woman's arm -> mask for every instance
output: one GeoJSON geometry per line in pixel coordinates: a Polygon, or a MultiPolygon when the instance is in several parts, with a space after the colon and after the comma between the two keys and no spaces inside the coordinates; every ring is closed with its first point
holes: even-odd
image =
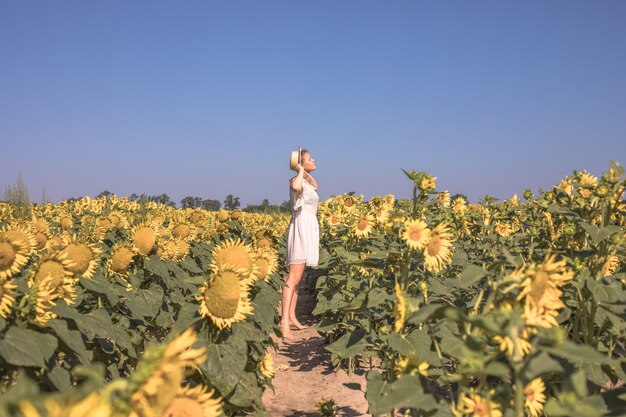
{"type": "Polygon", "coordinates": [[[298,170],[298,174],[297,175],[291,182],[291,187],[295,192],[299,193],[302,191],[303,185],[303,179],[305,171],[303,167],[302,166],[298,164],[297,166],[298,170]]]}

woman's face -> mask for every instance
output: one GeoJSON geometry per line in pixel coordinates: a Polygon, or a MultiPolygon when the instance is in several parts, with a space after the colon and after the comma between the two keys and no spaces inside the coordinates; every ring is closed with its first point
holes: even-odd
{"type": "Polygon", "coordinates": [[[315,160],[311,157],[310,152],[309,154],[308,152],[303,154],[301,164],[305,171],[309,172],[315,170],[316,168],[315,160]]]}

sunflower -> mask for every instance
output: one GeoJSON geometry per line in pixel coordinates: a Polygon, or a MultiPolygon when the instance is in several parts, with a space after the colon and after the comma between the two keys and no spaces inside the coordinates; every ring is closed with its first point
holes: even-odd
{"type": "Polygon", "coordinates": [[[262,375],[270,379],[274,377],[275,368],[274,367],[273,357],[266,351],[259,364],[259,369],[262,375]]]}
{"type": "Polygon", "coordinates": [[[556,317],[559,314],[557,310],[564,307],[564,305],[560,298],[562,294],[559,288],[569,282],[574,276],[574,272],[570,270],[566,269],[566,263],[565,258],[557,262],[555,254],[548,254],[542,263],[538,265],[532,264],[523,270],[520,285],[522,289],[517,298],[519,300],[524,300],[524,311],[523,316],[528,324],[544,327],[550,327],[557,326],[556,317]]]}
{"type": "MultiPolygon", "coordinates": [[[[198,339],[194,329],[190,328],[166,345],[154,345],[146,351],[136,371],[129,377],[127,386],[132,388],[132,392],[126,394],[121,404],[115,405],[123,410],[127,405],[130,409],[129,417],[140,417],[163,416],[166,409],[172,405],[179,392],[171,387],[179,387],[185,375],[185,367],[195,367],[206,360],[206,351],[204,347],[197,349],[191,349],[198,339]]],[[[176,408],[180,414],[181,408],[176,408]]]]}
{"type": "Polygon", "coordinates": [[[109,274],[116,275],[123,279],[127,279],[130,271],[130,267],[133,261],[135,254],[134,248],[129,244],[122,244],[116,243],[111,249],[111,255],[107,262],[107,267],[109,274]]]}
{"type": "Polygon", "coordinates": [[[449,207],[451,202],[450,197],[450,193],[446,189],[446,191],[438,193],[436,197],[438,201],[442,206],[443,207],[449,207]]]}
{"type": "Polygon", "coordinates": [[[545,386],[542,378],[538,377],[529,382],[524,389],[525,400],[524,405],[528,412],[528,416],[533,417],[538,417],[542,414],[543,406],[546,400],[545,391],[545,386]]]}
{"type": "Polygon", "coordinates": [[[252,250],[250,246],[246,244],[238,238],[237,240],[229,239],[218,245],[212,249],[211,254],[212,260],[211,265],[211,269],[215,272],[221,269],[224,264],[229,264],[239,268],[243,269],[244,273],[241,279],[255,278],[257,277],[258,271],[254,263],[252,256],[252,250]]]}
{"type": "Polygon", "coordinates": [[[204,385],[198,385],[194,387],[186,386],[179,387],[176,396],[166,408],[162,415],[164,417],[215,417],[223,415],[222,408],[222,401],[220,397],[214,398],[215,392],[214,388],[209,391],[204,385]]]}
{"type": "Polygon", "coordinates": [[[33,274],[29,279],[29,286],[37,285],[38,287],[48,289],[52,296],[52,300],[59,298],[64,299],[67,304],[73,304],[76,300],[75,288],[76,284],[72,270],[76,266],[73,262],[67,258],[67,254],[55,253],[42,259],[35,265],[33,274]]]}
{"type": "Polygon", "coordinates": [[[47,412],[47,417],[111,417],[111,408],[106,399],[104,399],[102,395],[97,392],[93,392],[89,395],[80,401],[68,403],[62,402],[53,398],[46,399],[44,404],[47,412]]]}
{"type": "Polygon", "coordinates": [[[500,410],[500,404],[497,403],[474,393],[470,393],[469,395],[463,394],[461,404],[460,404],[463,408],[462,413],[471,415],[473,417],[502,417],[502,413],[500,410]]]}
{"type": "Polygon", "coordinates": [[[360,238],[364,238],[368,236],[372,232],[374,224],[374,220],[372,216],[368,213],[363,215],[359,217],[352,229],[354,235],[360,238]]]}
{"type": "Polygon", "coordinates": [[[29,299],[31,300],[31,304],[34,308],[35,320],[39,325],[45,325],[48,321],[57,317],[55,313],[51,312],[50,310],[55,304],[54,300],[58,298],[55,294],[54,287],[52,284],[53,279],[51,276],[47,276],[43,281],[36,283],[32,283],[30,288],[29,299]]]}
{"type": "Polygon", "coordinates": [[[604,276],[610,276],[615,275],[619,267],[619,258],[613,250],[606,258],[606,260],[603,264],[602,268],[602,272],[604,276]]]}
{"type": "Polygon", "coordinates": [[[6,319],[11,312],[11,308],[15,301],[14,295],[15,293],[15,289],[18,286],[12,282],[8,280],[2,279],[0,282],[0,316],[6,319]]]}
{"type": "Polygon", "coordinates": [[[436,181],[437,177],[433,177],[429,175],[426,175],[421,181],[420,183],[420,187],[419,187],[421,191],[426,192],[433,191],[436,187],[436,181]]]}
{"type": "Polygon", "coordinates": [[[529,328],[523,328],[516,337],[502,336],[494,336],[493,340],[499,345],[500,351],[505,352],[508,357],[524,357],[529,353],[532,346],[528,340],[531,336],[529,328]]]}
{"type": "Polygon", "coordinates": [[[128,226],[128,219],[127,219],[125,214],[120,211],[115,211],[110,214],[109,215],[109,219],[111,222],[111,227],[115,230],[119,230],[126,229],[128,226]]]}
{"type": "Polygon", "coordinates": [[[431,231],[429,240],[423,251],[426,270],[438,272],[442,271],[452,260],[452,253],[450,249],[452,246],[452,234],[446,224],[444,223],[438,225],[431,231]]]}
{"type": "Polygon", "coordinates": [[[72,265],[68,267],[72,273],[76,275],[80,275],[87,279],[91,279],[95,272],[96,267],[98,266],[102,250],[95,245],[81,242],[74,236],[65,238],[64,241],[65,247],[59,252],[72,262],[72,265]]]}
{"type": "Polygon", "coordinates": [[[429,366],[428,362],[420,359],[414,354],[410,354],[409,356],[403,357],[397,361],[394,369],[396,373],[397,378],[399,378],[404,374],[414,375],[419,374],[428,377],[428,370],[429,366]]]}
{"type": "Polygon", "coordinates": [[[395,286],[395,302],[393,310],[394,319],[394,331],[399,334],[404,327],[406,319],[407,313],[407,304],[405,295],[399,284],[396,281],[395,286]]]}
{"type": "Polygon", "coordinates": [[[385,224],[387,221],[389,217],[389,210],[383,207],[379,207],[381,208],[376,208],[374,211],[374,217],[377,224],[385,224]]]}
{"type": "Polygon", "coordinates": [[[456,213],[463,214],[467,209],[467,204],[466,200],[462,197],[458,197],[453,200],[452,205],[452,211],[456,213]]]}
{"type": "Polygon", "coordinates": [[[223,264],[220,269],[215,272],[213,276],[206,281],[200,289],[200,294],[195,297],[200,303],[200,315],[211,319],[219,329],[229,327],[235,322],[244,320],[246,316],[253,313],[253,308],[248,298],[249,288],[251,281],[247,277],[247,273],[243,268],[228,264],[223,264]]]}
{"type": "Polygon", "coordinates": [[[413,220],[408,220],[404,222],[404,230],[402,237],[410,248],[418,250],[422,250],[428,242],[430,238],[431,232],[424,221],[419,219],[413,220]]]}
{"type": "Polygon", "coordinates": [[[4,279],[9,278],[20,272],[21,268],[28,263],[29,257],[33,252],[36,243],[32,234],[25,226],[12,226],[10,227],[5,227],[0,230],[0,279],[4,279]]]}
{"type": "Polygon", "coordinates": [[[144,221],[134,227],[131,231],[131,235],[134,246],[138,254],[145,257],[149,255],[157,241],[157,238],[161,236],[160,228],[158,226],[156,222],[148,222],[144,221]]]}
{"type": "Polygon", "coordinates": [[[571,183],[570,179],[566,177],[565,179],[561,180],[559,184],[558,185],[553,188],[555,188],[563,192],[569,196],[571,196],[573,192],[573,186],[571,183]]]}
{"type": "Polygon", "coordinates": [[[263,280],[267,282],[270,276],[275,273],[278,266],[278,257],[274,250],[270,248],[260,248],[254,255],[254,262],[258,269],[258,277],[263,280]]]}
{"type": "Polygon", "coordinates": [[[197,233],[195,226],[191,224],[183,222],[180,222],[172,224],[170,233],[172,237],[180,239],[189,240],[193,240],[197,233]]]}
{"type": "Polygon", "coordinates": [[[73,225],[73,219],[71,215],[69,214],[64,214],[58,217],[58,221],[60,224],[62,229],[65,230],[70,229],[73,225]]]}
{"type": "Polygon", "coordinates": [[[598,178],[591,175],[584,170],[580,174],[579,181],[580,187],[579,185],[578,191],[583,198],[589,198],[592,194],[593,190],[596,186],[598,182],[598,178]]]}
{"type": "Polygon", "coordinates": [[[503,237],[507,237],[511,235],[512,231],[512,227],[509,223],[500,221],[496,221],[494,225],[495,230],[498,235],[503,237]]]}

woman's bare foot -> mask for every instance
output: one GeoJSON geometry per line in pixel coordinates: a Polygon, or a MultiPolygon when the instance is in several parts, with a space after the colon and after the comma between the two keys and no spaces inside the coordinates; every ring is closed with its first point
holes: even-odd
{"type": "Polygon", "coordinates": [[[279,325],[282,334],[284,339],[290,340],[294,340],[294,338],[293,334],[292,334],[288,323],[281,322],[279,325]]]}
{"type": "Polygon", "coordinates": [[[296,318],[292,317],[290,320],[291,324],[298,329],[301,330],[308,328],[309,326],[301,324],[296,318]]]}

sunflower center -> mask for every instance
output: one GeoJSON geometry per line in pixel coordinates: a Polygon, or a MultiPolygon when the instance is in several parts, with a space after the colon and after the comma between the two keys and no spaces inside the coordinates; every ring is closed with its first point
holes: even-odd
{"type": "Polygon", "coordinates": [[[129,248],[125,247],[121,247],[112,254],[111,259],[112,270],[118,273],[122,273],[126,271],[132,261],[133,256],[133,252],[129,248]]]}
{"type": "Polygon", "coordinates": [[[138,250],[141,255],[147,255],[151,251],[153,247],[156,242],[156,232],[152,228],[148,227],[140,227],[135,230],[133,239],[134,243],[138,250]]]}
{"type": "Polygon", "coordinates": [[[170,404],[165,411],[163,415],[165,417],[191,417],[200,416],[204,415],[204,410],[201,403],[195,399],[184,397],[180,397],[174,399],[170,404]]]}
{"type": "Polygon", "coordinates": [[[441,248],[441,240],[440,236],[436,234],[432,234],[428,245],[428,251],[429,255],[433,256],[439,253],[441,248]]]}
{"type": "Polygon", "coordinates": [[[0,242],[0,269],[6,269],[12,266],[14,262],[16,257],[16,253],[12,245],[6,242],[0,242]]]}
{"type": "Polygon", "coordinates": [[[229,319],[235,316],[239,304],[240,294],[240,287],[239,278],[235,272],[229,271],[225,271],[215,276],[205,291],[204,296],[204,300],[207,308],[213,316],[224,319],[229,319]]]}
{"type": "Polygon", "coordinates": [[[422,231],[421,229],[413,228],[409,231],[409,236],[410,240],[415,241],[420,241],[422,236],[422,231]]]}
{"type": "Polygon", "coordinates": [[[45,232],[48,231],[48,225],[46,221],[42,220],[39,220],[33,223],[33,225],[34,229],[41,232],[45,232]]]}
{"type": "Polygon", "coordinates": [[[69,266],[68,269],[73,272],[77,274],[82,274],[87,270],[92,259],[92,254],[90,249],[84,244],[69,244],[66,248],[62,250],[61,254],[66,254],[68,260],[70,260],[75,264],[69,266]]]}
{"type": "Polygon", "coordinates": [[[171,233],[173,237],[178,238],[185,238],[189,236],[191,231],[191,228],[186,224],[179,224],[173,228],[171,233]]]}
{"type": "Polygon", "coordinates": [[[112,227],[112,223],[110,219],[108,218],[100,218],[98,222],[98,226],[106,230],[108,230],[112,227]]]}
{"type": "Polygon", "coordinates": [[[543,297],[548,288],[549,281],[550,277],[546,271],[539,269],[534,276],[532,280],[531,287],[529,294],[532,299],[537,303],[539,303],[543,297]]]}
{"type": "Polygon", "coordinates": [[[269,240],[265,238],[261,238],[257,243],[257,247],[261,248],[266,247],[270,247],[271,245],[269,240]]]}
{"type": "Polygon", "coordinates": [[[49,260],[42,263],[39,268],[34,278],[35,282],[40,283],[47,277],[51,277],[51,287],[56,288],[60,287],[63,283],[66,273],[65,269],[61,263],[57,261],[53,260],[49,260]]]}
{"type": "Polygon", "coordinates": [[[265,259],[260,258],[256,260],[256,264],[259,269],[259,277],[262,278],[266,277],[268,273],[269,269],[269,264],[267,260],[265,259]]]}
{"type": "Polygon", "coordinates": [[[217,265],[231,264],[234,266],[245,269],[246,277],[249,277],[252,272],[253,266],[253,262],[250,256],[244,247],[235,245],[233,246],[227,246],[220,250],[215,259],[217,265]]]}
{"type": "Polygon", "coordinates": [[[43,249],[45,246],[47,242],[48,238],[45,234],[41,232],[37,232],[35,235],[36,247],[38,249],[43,249]]]}
{"type": "Polygon", "coordinates": [[[490,413],[489,412],[488,408],[487,403],[486,401],[481,399],[482,400],[477,401],[473,407],[472,406],[472,410],[477,417],[488,417],[490,413]]]}
{"type": "Polygon", "coordinates": [[[72,226],[73,223],[71,218],[68,216],[63,216],[60,221],[61,226],[63,229],[67,229],[72,226]]]}
{"type": "Polygon", "coordinates": [[[366,230],[368,226],[368,222],[366,220],[362,219],[358,222],[358,224],[357,226],[360,231],[366,230]]]}

